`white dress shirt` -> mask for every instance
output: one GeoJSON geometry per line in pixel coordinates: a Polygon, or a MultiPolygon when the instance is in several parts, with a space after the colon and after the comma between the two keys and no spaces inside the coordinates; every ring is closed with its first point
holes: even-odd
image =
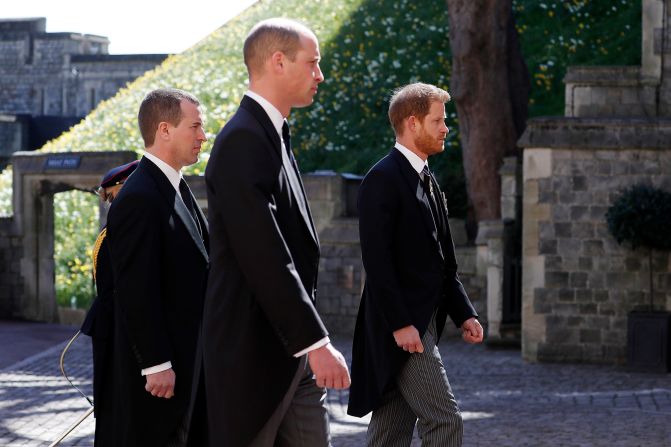
{"type": "MultiPolygon", "coordinates": [[[[270,119],[278,134],[282,146],[282,150],[286,150],[286,148],[282,136],[282,127],[285,120],[280,111],[267,100],[260,95],[250,90],[244,94],[258,103],[264,110],[270,119]]],[[[328,336],[327,336],[306,348],[294,354],[294,357],[298,358],[314,350],[324,346],[331,342],[328,336]]]]}
{"type": "MultiPolygon", "coordinates": [[[[158,157],[148,152],[145,152],[144,157],[153,163],[162,171],[176,191],[181,201],[181,194],[179,194],[179,184],[182,177],[181,172],[177,171],[158,157]]],[[[167,362],[147,368],[141,370],[141,375],[144,376],[164,371],[172,368],[171,362],[167,360],[167,362]]]]}
{"type": "Polygon", "coordinates": [[[395,148],[403,155],[407,158],[410,163],[415,171],[420,174],[425,166],[428,167],[428,158],[426,161],[421,159],[419,156],[407,148],[397,141],[395,144],[395,148]]]}

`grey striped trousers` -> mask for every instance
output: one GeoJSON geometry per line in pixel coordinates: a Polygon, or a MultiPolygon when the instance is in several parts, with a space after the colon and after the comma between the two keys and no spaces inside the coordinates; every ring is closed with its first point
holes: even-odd
{"type": "Polygon", "coordinates": [[[463,421],[456,401],[452,392],[440,354],[436,345],[436,324],[434,315],[428,328],[422,339],[424,353],[413,353],[398,375],[395,388],[384,395],[381,406],[373,412],[367,435],[367,446],[372,447],[407,447],[411,444],[415,423],[423,446],[449,447],[462,445],[463,431],[463,421]]]}

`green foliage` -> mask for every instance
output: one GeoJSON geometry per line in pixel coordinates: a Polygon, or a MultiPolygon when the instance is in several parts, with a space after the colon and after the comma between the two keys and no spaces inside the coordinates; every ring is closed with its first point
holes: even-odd
{"type": "Polygon", "coordinates": [[[0,217],[9,216],[13,214],[12,209],[12,171],[11,166],[0,173],[0,217]]]}
{"type": "Polygon", "coordinates": [[[87,308],[95,294],[95,290],[92,275],[92,250],[95,237],[95,230],[98,226],[98,201],[97,196],[78,191],[69,191],[55,195],[54,206],[54,252],[57,260],[55,267],[56,298],[58,305],[70,307],[74,297],[74,302],[78,308],[87,308]],[[94,228],[94,236],[90,233],[94,228]]]}
{"type": "MultiPolygon", "coordinates": [[[[408,0],[262,0],[184,53],[173,56],[102,103],[80,123],[41,149],[45,151],[135,150],[140,154],[143,147],[136,121],[137,110],[144,94],[155,88],[168,86],[186,89],[200,98],[205,114],[205,129],[210,143],[205,144],[199,162],[186,171],[191,174],[201,174],[207,162],[212,141],[219,130],[235,110],[247,86],[246,73],[242,59],[242,38],[257,21],[272,16],[289,16],[307,23],[320,39],[322,58],[321,66],[326,78],[320,89],[313,106],[293,112],[291,117],[298,160],[304,172],[325,169],[362,174],[393,146],[393,136],[386,115],[388,98],[392,89],[408,82],[421,81],[448,88],[451,69],[446,2],[442,0],[415,2],[408,0]]],[[[529,115],[562,114],[564,93],[562,79],[568,65],[590,64],[640,64],[641,0],[620,0],[609,2],[589,0],[557,1],[513,0],[523,51],[533,80],[529,115]]],[[[69,302],[71,290],[84,290],[90,279],[89,273],[77,271],[77,260],[90,266],[89,256],[81,256],[91,248],[98,230],[97,217],[90,201],[82,196],[59,194],[55,206],[64,217],[55,224],[63,236],[56,251],[58,295],[69,302]]],[[[432,158],[431,166],[446,191],[451,215],[464,217],[467,203],[455,105],[447,104],[448,126],[451,130],[445,153],[432,158]]],[[[0,177],[0,215],[9,214],[11,171],[6,170],[0,177]]]]}
{"type": "Polygon", "coordinates": [[[671,250],[671,232],[669,232],[669,226],[671,222],[671,194],[647,184],[636,184],[624,190],[622,194],[609,209],[606,216],[609,231],[619,244],[628,243],[635,249],[640,246],[652,249],[671,250]]]}
{"type": "Polygon", "coordinates": [[[532,89],[530,101],[529,116],[564,115],[564,88],[563,79],[568,66],[592,65],[640,65],[641,43],[641,0],[555,0],[551,1],[513,0],[517,29],[521,39],[522,49],[532,79],[532,89]]]}

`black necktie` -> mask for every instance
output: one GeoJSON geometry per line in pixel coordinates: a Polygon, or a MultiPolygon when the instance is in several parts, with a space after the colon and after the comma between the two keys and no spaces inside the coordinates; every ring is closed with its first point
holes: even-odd
{"type": "Polygon", "coordinates": [[[442,236],[444,228],[443,227],[442,217],[439,213],[438,203],[436,197],[437,191],[434,191],[432,181],[432,177],[430,172],[428,166],[425,165],[420,176],[422,182],[423,188],[428,198],[429,203],[432,215],[433,215],[434,221],[436,228],[442,236]]]}
{"type": "Polygon", "coordinates": [[[287,121],[283,121],[282,132],[282,137],[285,147],[286,150],[290,160],[292,160],[292,165],[294,159],[293,154],[291,150],[291,138],[289,128],[287,121]]]}
{"type": "Polygon", "coordinates": [[[199,233],[202,239],[202,231],[199,220],[197,216],[195,205],[193,202],[191,193],[189,188],[187,184],[183,178],[179,181],[179,188],[182,199],[193,219],[199,233]]]}

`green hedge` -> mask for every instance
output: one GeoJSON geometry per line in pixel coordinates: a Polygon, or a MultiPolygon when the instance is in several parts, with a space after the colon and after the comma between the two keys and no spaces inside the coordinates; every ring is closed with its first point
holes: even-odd
{"type": "MultiPolygon", "coordinates": [[[[320,40],[323,59],[321,65],[326,77],[312,107],[295,111],[291,116],[298,159],[303,172],[324,168],[361,174],[393,146],[393,137],[386,115],[388,95],[393,88],[412,81],[434,83],[449,90],[451,59],[448,37],[448,19],[445,0],[314,0],[262,0],[184,53],[170,57],[163,64],[120,91],[115,97],[103,102],[81,123],[41,149],[47,151],[134,150],[141,154],[142,144],[136,124],[137,109],[144,94],[155,87],[172,86],[193,92],[203,101],[208,139],[199,162],[187,171],[194,174],[202,173],[215,135],[235,109],[246,87],[246,75],[241,54],[242,40],[253,24],[266,17],[289,16],[303,21],[314,29],[320,40]]],[[[533,83],[530,104],[530,116],[563,114],[563,76],[568,65],[640,64],[641,1],[555,1],[515,0],[513,4],[525,56],[533,83]]],[[[90,278],[78,262],[88,265],[89,260],[78,255],[90,249],[97,231],[96,214],[72,227],[76,215],[91,207],[91,201],[72,194],[58,194],[56,207],[57,287],[60,304],[68,304],[72,295],[84,306],[89,297],[90,278]]],[[[463,216],[467,210],[455,105],[447,105],[448,125],[451,130],[446,153],[431,160],[432,167],[446,191],[452,216],[463,216]]],[[[0,214],[8,212],[11,173],[7,171],[0,176],[0,214]]]]}

